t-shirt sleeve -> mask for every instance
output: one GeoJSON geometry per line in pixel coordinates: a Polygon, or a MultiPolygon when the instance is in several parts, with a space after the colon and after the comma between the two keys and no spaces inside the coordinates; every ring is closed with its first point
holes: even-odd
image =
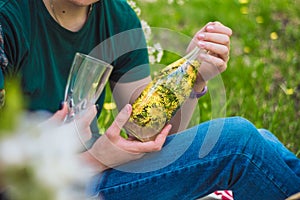
{"type": "Polygon", "coordinates": [[[29,20],[25,18],[23,13],[21,11],[23,4],[26,4],[26,1],[22,2],[23,1],[10,1],[4,5],[0,5],[0,19],[2,43],[2,48],[0,54],[3,56],[0,61],[3,74],[5,78],[9,76],[14,76],[19,72],[20,68],[24,63],[24,58],[28,55],[29,47],[29,43],[28,36],[30,30],[28,24],[29,24],[29,20]]]}
{"type": "Polygon", "coordinates": [[[26,23],[24,23],[24,18],[21,13],[18,4],[21,2],[17,1],[10,1],[4,4],[0,4],[0,99],[3,105],[5,90],[4,92],[5,86],[5,79],[13,75],[15,75],[18,70],[18,66],[20,66],[24,59],[22,59],[27,52],[28,46],[24,39],[24,34],[27,30],[26,27],[28,27],[26,23]]]}
{"type": "Polygon", "coordinates": [[[107,38],[94,48],[90,53],[90,55],[105,61],[113,65],[113,70],[110,76],[110,80],[116,82],[130,82],[142,79],[150,75],[148,52],[147,45],[143,29],[140,20],[135,12],[125,0],[108,0],[103,2],[100,4],[104,10],[105,22],[100,26],[105,29],[105,36],[107,38]]]}
{"type": "Polygon", "coordinates": [[[3,69],[7,66],[8,62],[4,49],[4,40],[2,28],[1,23],[0,26],[0,90],[4,89],[4,80],[3,69]]]}
{"type": "Polygon", "coordinates": [[[2,70],[0,70],[0,90],[4,89],[4,78],[2,70]]]}
{"type": "Polygon", "coordinates": [[[141,24],[140,20],[133,9],[130,7],[126,1],[118,1],[121,2],[117,9],[119,9],[115,12],[119,14],[118,19],[119,19],[118,26],[114,26],[116,30],[113,30],[117,33],[112,37],[114,50],[114,58],[116,58],[113,63],[114,69],[111,75],[110,80],[117,82],[130,82],[138,80],[146,77],[150,75],[150,74],[147,45],[144,33],[141,24]]]}
{"type": "Polygon", "coordinates": [[[4,105],[5,97],[4,82],[4,78],[3,71],[4,67],[6,67],[8,62],[7,59],[6,55],[4,51],[4,44],[2,28],[1,23],[0,25],[0,108],[4,105]]]}

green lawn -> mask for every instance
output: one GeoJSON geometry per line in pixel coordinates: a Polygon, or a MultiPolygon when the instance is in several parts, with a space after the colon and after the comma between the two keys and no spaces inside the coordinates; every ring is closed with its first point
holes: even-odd
{"type": "MultiPolygon", "coordinates": [[[[197,123],[221,116],[241,116],[250,120],[258,127],[262,127],[270,130],[290,149],[300,157],[300,125],[299,121],[300,113],[300,59],[299,55],[300,49],[299,41],[300,35],[300,1],[294,0],[254,0],[250,1],[244,0],[188,0],[182,5],[174,3],[169,5],[167,0],[159,0],[155,3],[147,3],[147,1],[139,0],[137,4],[142,10],[141,18],[147,21],[151,27],[167,28],[186,35],[192,37],[195,32],[209,21],[219,21],[232,28],[233,32],[231,50],[231,57],[228,68],[217,81],[213,80],[209,87],[214,88],[213,83],[222,81],[226,92],[226,100],[216,108],[212,97],[217,95],[209,94],[199,100],[200,111],[195,114],[192,124],[197,123]]],[[[111,121],[116,112],[109,110],[109,104],[99,120],[101,126],[105,128],[111,121]]],[[[169,63],[173,58],[165,54],[161,63],[169,63]]],[[[111,101],[109,92],[107,102],[111,101]]]]}

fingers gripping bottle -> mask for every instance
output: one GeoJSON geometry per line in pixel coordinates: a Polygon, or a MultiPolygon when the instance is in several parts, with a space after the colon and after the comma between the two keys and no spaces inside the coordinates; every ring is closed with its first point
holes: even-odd
{"type": "Polygon", "coordinates": [[[205,53],[202,49],[195,47],[190,53],[162,69],[159,73],[146,87],[132,105],[132,113],[129,120],[125,125],[125,128],[128,134],[143,142],[154,140],[156,136],[175,114],[176,112],[190,95],[196,79],[199,68],[201,63],[198,57],[200,53],[205,53]]]}

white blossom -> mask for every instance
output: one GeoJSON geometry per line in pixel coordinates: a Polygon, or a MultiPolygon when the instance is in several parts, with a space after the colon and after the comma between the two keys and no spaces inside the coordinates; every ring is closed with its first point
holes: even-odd
{"type": "MultiPolygon", "coordinates": [[[[145,20],[141,19],[141,23],[142,27],[148,46],[149,61],[151,65],[152,64],[157,63],[161,61],[163,55],[163,51],[160,44],[158,43],[154,44],[154,46],[152,46],[151,41],[151,37],[152,33],[151,28],[147,22],[145,20]]],[[[127,0],[128,3],[137,14],[139,17],[141,13],[141,10],[137,5],[135,1],[131,0],[127,0]]],[[[156,0],[147,0],[147,2],[152,3],[156,2],[156,0]]]]}
{"type": "Polygon", "coordinates": [[[163,54],[163,50],[160,43],[156,43],[155,45],[154,43],[154,48],[157,52],[156,62],[159,63],[161,61],[163,54]]]}
{"type": "Polygon", "coordinates": [[[151,32],[152,34],[150,26],[148,24],[145,20],[141,20],[141,23],[143,31],[145,35],[146,40],[149,41],[151,37],[151,32]]]}
{"type": "Polygon", "coordinates": [[[40,126],[38,126],[32,118],[27,119],[25,118],[21,120],[26,123],[19,124],[18,128],[16,131],[0,141],[0,161],[2,170],[11,169],[30,168],[33,172],[34,179],[42,185],[43,185],[51,191],[54,191],[55,200],[82,200],[84,195],[83,185],[85,185],[92,175],[92,171],[90,167],[79,159],[78,152],[82,147],[81,141],[77,134],[76,124],[72,123],[61,126],[56,126],[52,124],[40,126]],[[27,127],[29,123],[33,124],[31,128],[27,127]],[[78,190],[78,186],[82,186],[82,190],[78,190]],[[77,190],[72,190],[75,185],[77,190]],[[73,196],[76,191],[77,197],[73,196]]]}

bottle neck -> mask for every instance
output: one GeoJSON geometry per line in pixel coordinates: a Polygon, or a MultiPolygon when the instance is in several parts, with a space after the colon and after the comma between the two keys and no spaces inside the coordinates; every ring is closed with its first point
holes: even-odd
{"type": "Polygon", "coordinates": [[[194,49],[193,49],[185,56],[183,57],[186,58],[188,60],[198,60],[200,62],[199,58],[199,54],[203,53],[207,53],[206,51],[196,46],[194,49]]]}

